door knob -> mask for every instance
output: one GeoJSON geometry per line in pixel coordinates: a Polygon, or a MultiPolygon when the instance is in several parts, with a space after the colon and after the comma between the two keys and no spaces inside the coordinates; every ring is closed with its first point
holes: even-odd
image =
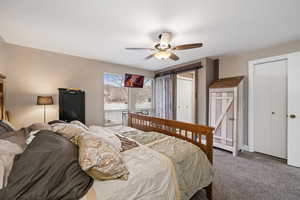
{"type": "Polygon", "coordinates": [[[291,114],[290,117],[291,118],[293,119],[297,117],[296,116],[295,114],[291,114]]]}
{"type": "Polygon", "coordinates": [[[274,113],[276,112],[272,112],[272,115],[276,114],[274,113]]]}

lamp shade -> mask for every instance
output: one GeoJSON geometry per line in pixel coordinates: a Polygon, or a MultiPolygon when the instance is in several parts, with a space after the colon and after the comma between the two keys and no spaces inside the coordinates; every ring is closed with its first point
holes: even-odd
{"type": "Polygon", "coordinates": [[[37,99],[37,105],[52,105],[53,104],[53,100],[52,96],[38,96],[37,99]]]}

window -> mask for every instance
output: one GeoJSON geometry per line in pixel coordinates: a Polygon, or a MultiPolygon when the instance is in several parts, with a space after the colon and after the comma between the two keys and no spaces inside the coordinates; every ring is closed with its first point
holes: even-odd
{"type": "Polygon", "coordinates": [[[142,88],[134,88],[133,96],[133,97],[135,101],[135,111],[139,113],[139,112],[146,115],[151,115],[153,111],[153,84],[154,80],[153,79],[145,78],[144,83],[144,87],[142,88]]]}
{"type": "Polygon", "coordinates": [[[122,124],[123,120],[124,114],[128,113],[128,88],[125,88],[123,84],[124,84],[124,75],[114,74],[105,73],[104,76],[104,115],[105,125],[113,125],[122,124]]]}
{"type": "Polygon", "coordinates": [[[110,126],[117,125],[126,124],[127,120],[127,115],[128,111],[142,114],[147,115],[152,115],[153,111],[153,86],[154,80],[149,78],[145,77],[144,84],[144,88],[124,88],[124,80],[125,76],[120,74],[116,74],[104,73],[104,122],[106,126],[110,126]]]}

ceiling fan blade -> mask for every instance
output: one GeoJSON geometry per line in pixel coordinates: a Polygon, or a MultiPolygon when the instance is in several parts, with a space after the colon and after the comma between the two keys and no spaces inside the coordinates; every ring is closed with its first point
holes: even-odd
{"type": "Polygon", "coordinates": [[[150,59],[156,55],[154,54],[152,54],[148,56],[144,59],[150,59]]]}
{"type": "Polygon", "coordinates": [[[204,45],[201,43],[193,43],[195,44],[190,44],[180,45],[172,48],[172,50],[184,50],[196,48],[202,47],[204,45]]]}
{"type": "Polygon", "coordinates": [[[172,53],[171,54],[169,58],[175,61],[179,60],[179,58],[176,54],[172,53]]]}
{"type": "Polygon", "coordinates": [[[150,48],[124,48],[127,50],[154,50],[156,49],[150,48]]]}

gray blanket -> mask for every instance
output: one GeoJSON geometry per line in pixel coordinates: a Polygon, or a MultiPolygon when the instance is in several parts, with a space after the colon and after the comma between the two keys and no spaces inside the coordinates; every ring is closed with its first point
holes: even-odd
{"type": "Polygon", "coordinates": [[[0,199],[11,200],[75,200],[79,199],[85,195],[93,183],[93,180],[81,170],[78,161],[78,151],[77,147],[65,138],[50,131],[40,131],[24,152],[15,158],[14,164],[8,180],[8,185],[0,191],[0,199]]]}

